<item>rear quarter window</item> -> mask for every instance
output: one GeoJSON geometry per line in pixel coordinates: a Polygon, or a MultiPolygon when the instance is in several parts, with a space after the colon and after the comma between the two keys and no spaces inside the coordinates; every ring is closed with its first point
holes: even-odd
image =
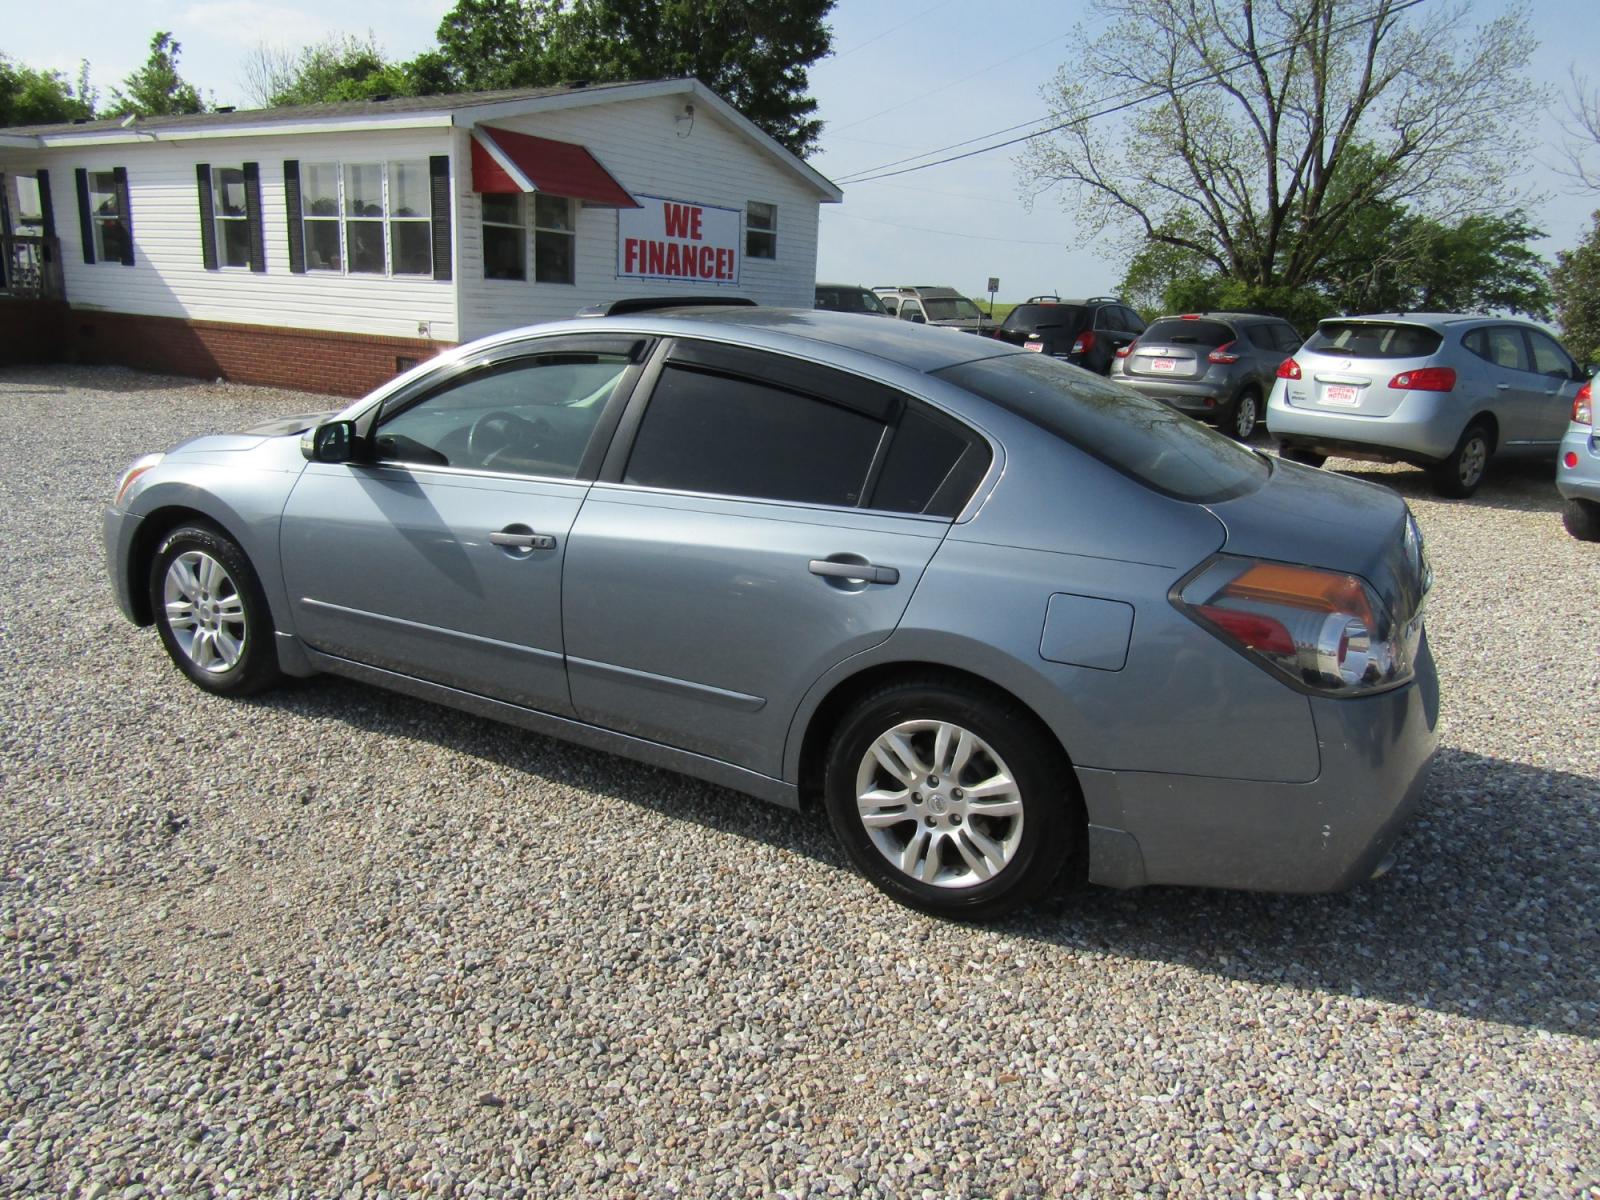
{"type": "Polygon", "coordinates": [[[1223,435],[1161,403],[1099,379],[1046,355],[1023,353],[978,360],[933,372],[1025,419],[1162,494],[1194,503],[1213,503],[1253,492],[1265,482],[1271,470],[1263,459],[1223,435]]]}
{"type": "Polygon", "coordinates": [[[1403,359],[1427,357],[1437,352],[1443,339],[1440,333],[1422,326],[1402,323],[1362,322],[1323,322],[1305,344],[1304,349],[1356,358],[1387,359],[1403,359]]]}

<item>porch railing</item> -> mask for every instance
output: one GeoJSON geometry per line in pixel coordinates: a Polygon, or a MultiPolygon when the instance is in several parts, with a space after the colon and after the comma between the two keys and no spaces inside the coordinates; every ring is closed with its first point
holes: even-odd
{"type": "Polygon", "coordinates": [[[64,287],[61,267],[59,239],[34,235],[0,235],[0,295],[22,298],[54,300],[64,299],[64,287]]]}

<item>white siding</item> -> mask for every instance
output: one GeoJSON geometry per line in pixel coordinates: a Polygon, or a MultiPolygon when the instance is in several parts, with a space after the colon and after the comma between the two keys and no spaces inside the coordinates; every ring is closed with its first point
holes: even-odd
{"type": "Polygon", "coordinates": [[[146,315],[458,341],[455,283],[427,277],[290,273],[283,162],[415,160],[449,152],[449,129],[308,136],[235,138],[26,152],[0,152],[0,171],[49,170],[56,232],[60,240],[67,300],[73,307],[146,315]],[[267,272],[259,275],[244,268],[205,269],[202,257],[195,164],[238,165],[246,160],[259,163],[267,272]],[[127,170],[136,264],[83,262],[75,170],[108,171],[119,165],[127,170]]]}
{"type": "Polygon", "coordinates": [[[766,304],[811,308],[814,296],[819,200],[817,193],[701,104],[688,137],[678,136],[683,127],[674,120],[690,97],[678,96],[603,105],[491,122],[498,127],[586,146],[627,191],[743,210],[751,199],[777,204],[777,259],[754,260],[741,255],[741,280],[737,288],[706,283],[623,280],[617,278],[617,217],[615,209],[578,207],[574,286],[484,279],[479,198],[472,190],[469,132],[456,130],[454,182],[459,214],[457,275],[460,288],[463,339],[540,321],[570,317],[582,307],[625,296],[650,295],[739,294],[766,304]]]}

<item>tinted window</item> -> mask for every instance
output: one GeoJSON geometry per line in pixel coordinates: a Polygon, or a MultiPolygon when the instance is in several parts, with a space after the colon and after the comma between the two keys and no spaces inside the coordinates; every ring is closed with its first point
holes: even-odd
{"type": "Polygon", "coordinates": [[[815,291],[815,307],[823,310],[856,313],[869,313],[882,314],[886,311],[878,297],[873,293],[860,288],[818,286],[815,291]]]}
{"type": "Polygon", "coordinates": [[[915,406],[906,409],[893,435],[882,471],[874,488],[869,507],[878,509],[953,517],[958,514],[987,470],[991,456],[988,445],[979,437],[915,406]]]}
{"type": "Polygon", "coordinates": [[[573,353],[550,354],[486,368],[453,382],[395,414],[382,416],[375,432],[375,449],[381,459],[511,473],[568,478],[575,476],[600,415],[632,358],[626,353],[573,353]]]}
{"type": "Polygon", "coordinates": [[[920,304],[916,301],[908,299],[902,302],[898,316],[902,319],[909,320],[923,316],[920,304]]]}
{"type": "Polygon", "coordinates": [[[980,310],[967,298],[925,298],[924,303],[928,316],[934,320],[967,319],[977,319],[982,317],[980,310]]]}
{"type": "Polygon", "coordinates": [[[1301,347],[1303,340],[1297,330],[1286,324],[1269,326],[1273,334],[1276,342],[1276,348],[1285,352],[1292,353],[1301,347]]]}
{"type": "Polygon", "coordinates": [[[850,409],[753,382],[671,365],[666,367],[645,411],[624,475],[625,483],[705,493],[844,506],[858,506],[868,471],[885,428],[881,422],[850,409]]]}
{"type": "Polygon", "coordinates": [[[1533,360],[1533,369],[1540,374],[1569,380],[1574,375],[1574,364],[1559,344],[1543,333],[1535,330],[1525,330],[1531,348],[1533,360]]]}
{"type": "Polygon", "coordinates": [[[1527,348],[1520,329],[1514,327],[1500,326],[1474,331],[1462,340],[1470,351],[1489,362],[1504,369],[1522,371],[1530,370],[1527,348]]]}
{"type": "Polygon", "coordinates": [[[1141,333],[1145,330],[1146,325],[1142,318],[1133,310],[1120,306],[1117,310],[1122,322],[1122,328],[1126,331],[1141,333]]]}
{"type": "Polygon", "coordinates": [[[1159,343],[1163,344],[1190,345],[1212,348],[1234,340],[1236,335],[1230,326],[1216,321],[1175,318],[1163,318],[1152,323],[1144,332],[1140,342],[1146,345],[1159,343]]]}
{"type": "Polygon", "coordinates": [[[1158,402],[1098,379],[1048,356],[1023,353],[971,362],[944,369],[935,374],[988,399],[1164,494],[1188,501],[1213,502],[1252,492],[1265,481],[1270,470],[1264,461],[1230,439],[1158,402]]]}
{"type": "Polygon", "coordinates": [[[1031,331],[1042,325],[1073,327],[1083,310],[1079,306],[1054,304],[1024,304],[1018,306],[1006,317],[1002,327],[1009,331],[1027,330],[1031,331]]]}
{"type": "Polygon", "coordinates": [[[1246,326],[1244,332],[1252,345],[1258,348],[1270,351],[1280,349],[1279,327],[1267,325],[1246,326]]]}
{"type": "Polygon", "coordinates": [[[1442,341],[1442,335],[1424,327],[1402,323],[1328,321],[1322,323],[1305,344],[1305,349],[1355,358],[1397,359],[1426,357],[1436,353],[1442,341]]]}

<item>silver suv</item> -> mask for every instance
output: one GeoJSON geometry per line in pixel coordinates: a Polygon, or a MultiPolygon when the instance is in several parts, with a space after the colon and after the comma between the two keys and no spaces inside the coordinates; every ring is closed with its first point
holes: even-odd
{"type": "Polygon", "coordinates": [[[1328,456],[1414,464],[1430,471],[1436,493],[1462,499],[1477,490],[1491,455],[1553,456],[1567,428],[1576,392],[1587,377],[1555,338],[1530,322],[1511,318],[1439,314],[1384,314],[1326,319],[1295,356],[1283,361],[1268,405],[1267,424],[1286,458],[1319,467],[1328,456]]]}
{"type": "Polygon", "coordinates": [[[1564,501],[1563,519],[1566,528],[1573,536],[1585,541],[1600,541],[1600,424],[1596,421],[1593,378],[1582,384],[1573,405],[1570,424],[1561,445],[1557,478],[1557,488],[1564,501]]]}
{"type": "Polygon", "coordinates": [[[969,332],[988,334],[993,325],[974,302],[953,288],[922,285],[893,287],[880,286],[873,289],[890,314],[913,323],[960,329],[969,332]]]}
{"type": "Polygon", "coordinates": [[[1199,419],[1212,422],[1231,437],[1245,442],[1254,434],[1264,413],[1265,398],[1273,387],[1278,366],[1303,344],[1299,333],[1285,320],[1271,316],[1225,312],[1163,317],[1150,324],[1131,345],[1117,351],[1110,368],[1110,378],[1199,419]]]}

